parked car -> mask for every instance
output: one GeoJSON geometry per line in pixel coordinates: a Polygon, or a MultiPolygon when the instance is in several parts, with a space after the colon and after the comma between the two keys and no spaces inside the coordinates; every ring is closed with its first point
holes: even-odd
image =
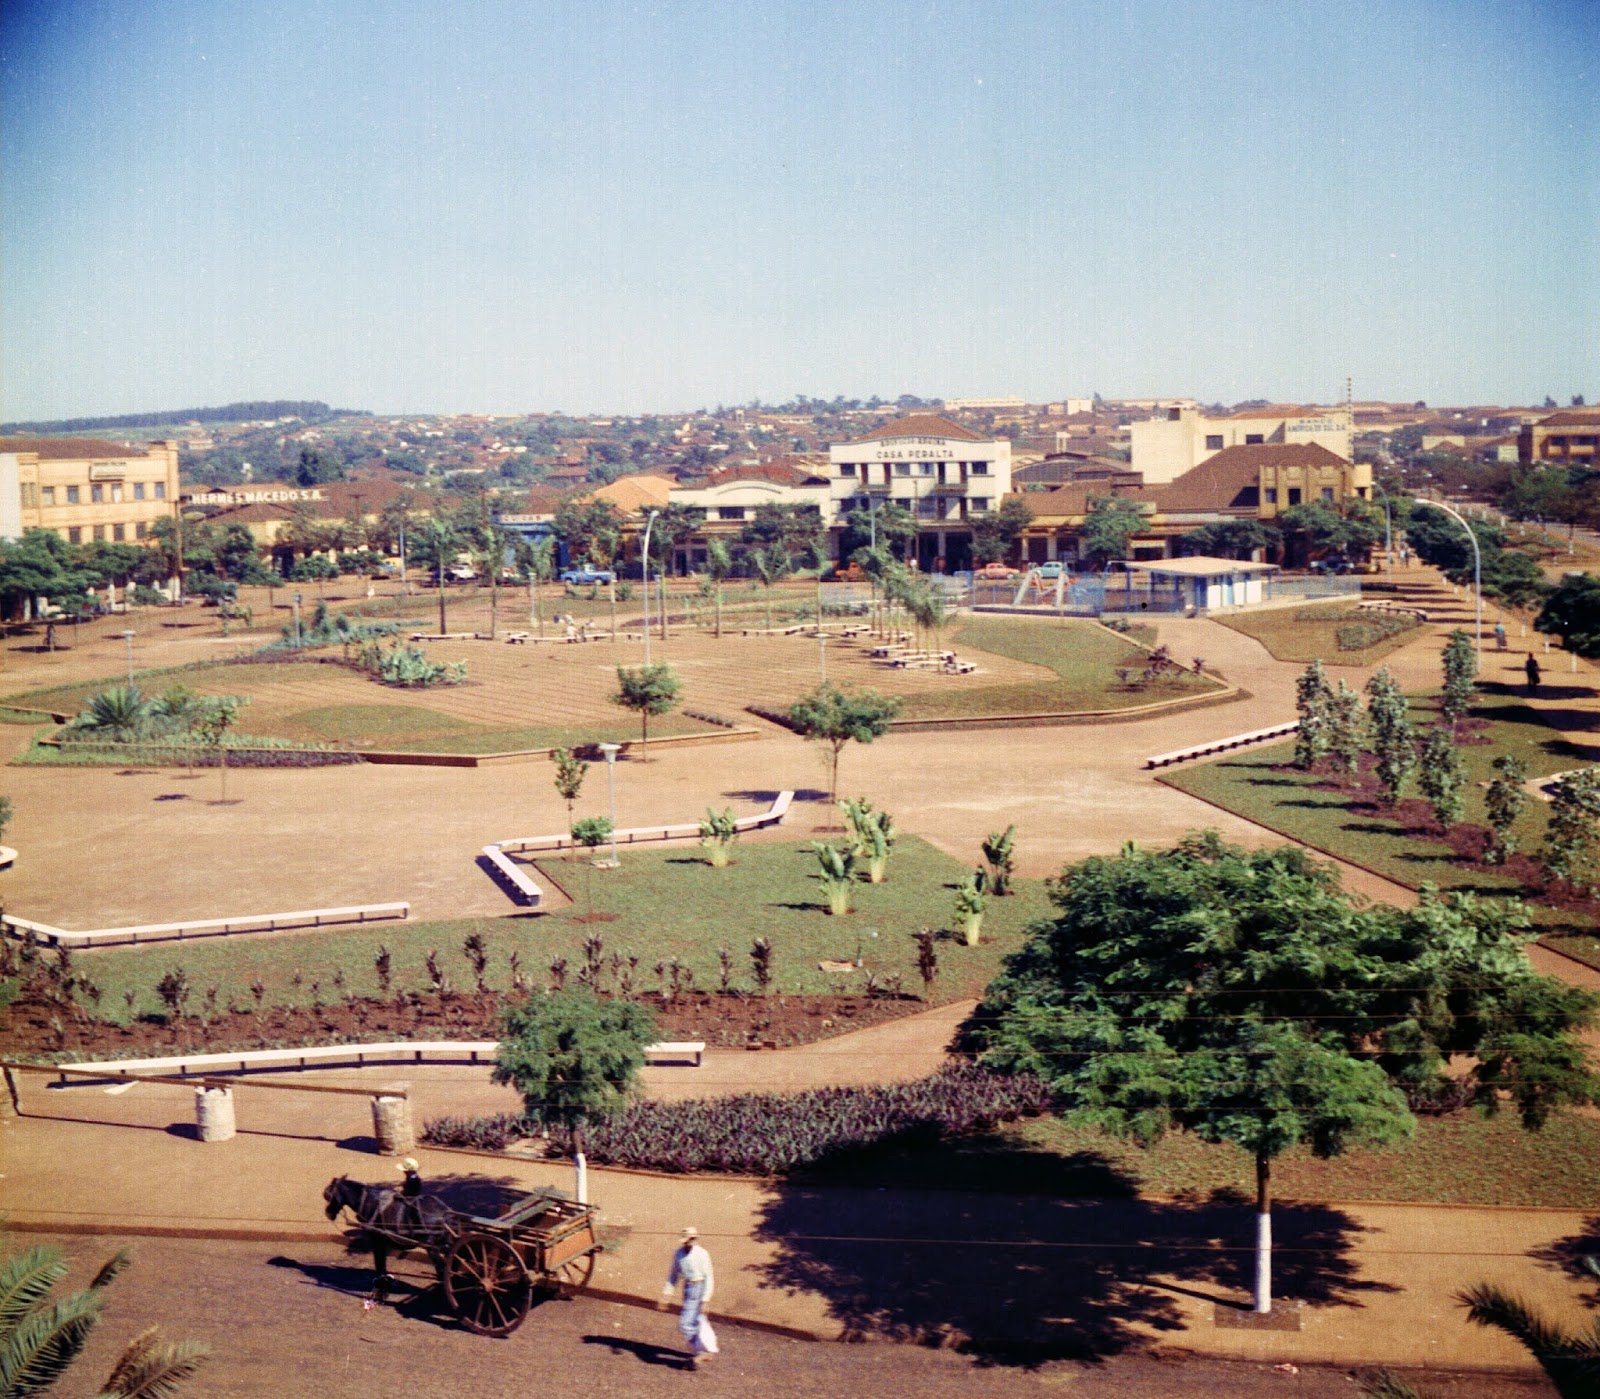
{"type": "Polygon", "coordinates": [[[1054,580],[1063,576],[1067,572],[1064,564],[1058,561],[1050,561],[1036,565],[1034,570],[1041,580],[1054,580]]]}
{"type": "Polygon", "coordinates": [[[1007,580],[1016,577],[1017,570],[1001,562],[991,562],[985,564],[976,571],[975,577],[980,579],[995,580],[1007,580]]]}
{"type": "Polygon", "coordinates": [[[584,564],[570,568],[559,575],[561,582],[574,585],[612,584],[615,577],[613,571],[584,564]]]}
{"type": "Polygon", "coordinates": [[[836,568],[832,576],[832,581],[841,582],[859,582],[866,581],[868,575],[859,563],[852,562],[843,567],[836,568]]]}
{"type": "Polygon", "coordinates": [[[478,576],[476,569],[469,564],[462,564],[458,563],[447,568],[446,573],[447,580],[455,582],[468,582],[476,580],[478,576]]]}

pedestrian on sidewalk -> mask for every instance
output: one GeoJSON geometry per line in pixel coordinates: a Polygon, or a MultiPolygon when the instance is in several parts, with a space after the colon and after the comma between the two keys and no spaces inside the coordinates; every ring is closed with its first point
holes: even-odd
{"type": "Polygon", "coordinates": [[[1530,695],[1537,691],[1541,680],[1541,668],[1533,652],[1528,652],[1524,667],[1527,679],[1528,691],[1530,695]]]}
{"type": "Polygon", "coordinates": [[[674,1254],[668,1278],[662,1290],[663,1306],[670,1299],[675,1288],[682,1284],[682,1298],[678,1329],[689,1349],[688,1369],[698,1369],[704,1358],[717,1353],[716,1338],[703,1309],[711,1299],[714,1289],[714,1270],[709,1254],[699,1243],[697,1230],[691,1226],[683,1231],[680,1243],[674,1254]]]}
{"type": "Polygon", "coordinates": [[[1494,634],[1498,650],[1504,652],[1507,648],[1507,631],[1503,621],[1497,621],[1494,630],[1494,634]]]}

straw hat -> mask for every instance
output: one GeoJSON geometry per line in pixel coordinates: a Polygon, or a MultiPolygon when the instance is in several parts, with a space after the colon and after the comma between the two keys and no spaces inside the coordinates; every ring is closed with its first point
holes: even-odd
{"type": "Polygon", "coordinates": [[[403,1173],[410,1173],[419,1171],[419,1164],[415,1158],[409,1156],[399,1160],[397,1164],[397,1169],[403,1173]]]}
{"type": "Polygon", "coordinates": [[[697,1228],[690,1226],[684,1229],[681,1236],[685,1241],[697,1239],[698,1235],[697,1228]]]}

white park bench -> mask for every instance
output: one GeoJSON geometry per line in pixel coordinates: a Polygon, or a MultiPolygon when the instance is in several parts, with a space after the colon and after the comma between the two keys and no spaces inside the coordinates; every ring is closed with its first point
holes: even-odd
{"type": "Polygon", "coordinates": [[[1145,763],[1146,769],[1154,769],[1252,744],[1290,736],[1299,730],[1298,721],[1293,721],[1200,744],[1147,758],[1145,763]]]}

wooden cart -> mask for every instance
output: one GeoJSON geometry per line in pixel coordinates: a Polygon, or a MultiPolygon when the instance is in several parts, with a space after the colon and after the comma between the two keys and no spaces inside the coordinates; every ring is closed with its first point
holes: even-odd
{"type": "Polygon", "coordinates": [[[480,1335],[505,1336],[517,1329],[527,1315],[535,1288],[569,1297],[590,1283],[601,1246],[595,1230],[595,1207],[543,1193],[523,1197],[495,1218],[453,1213],[450,1219],[448,1244],[434,1252],[436,1266],[449,1304],[464,1327],[480,1335]]]}

